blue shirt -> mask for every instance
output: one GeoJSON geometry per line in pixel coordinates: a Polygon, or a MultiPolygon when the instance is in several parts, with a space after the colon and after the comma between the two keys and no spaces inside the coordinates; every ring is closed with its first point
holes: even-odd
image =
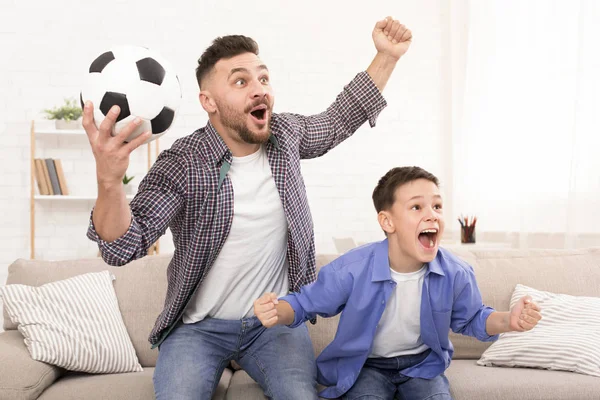
{"type": "MultiPolygon", "coordinates": [[[[341,312],[338,328],[334,339],[317,358],[318,382],[328,387],[319,395],[326,398],[340,397],[353,386],[371,350],[377,326],[391,294],[395,289],[395,283],[391,277],[388,255],[388,239],[363,246],[345,254],[321,269],[315,282],[302,288],[300,292],[281,297],[295,310],[295,320],[290,326],[295,327],[316,316],[331,317],[341,312]]],[[[486,333],[486,320],[493,309],[483,305],[481,296],[472,267],[441,247],[434,260],[428,264],[423,284],[420,315],[422,340],[432,351],[423,362],[400,372],[406,376],[430,379],[442,374],[450,363],[453,353],[453,347],[449,339],[449,330],[476,338],[482,341],[494,341],[499,335],[491,336],[486,333]]]]}

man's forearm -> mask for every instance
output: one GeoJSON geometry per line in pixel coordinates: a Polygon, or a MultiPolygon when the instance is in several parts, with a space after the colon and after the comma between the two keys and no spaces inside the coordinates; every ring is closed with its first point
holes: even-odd
{"type": "Polygon", "coordinates": [[[493,311],[488,317],[486,321],[486,331],[488,335],[493,336],[502,333],[511,331],[510,328],[510,312],[503,312],[493,311]]]}
{"type": "Polygon", "coordinates": [[[295,313],[293,309],[289,303],[285,301],[280,300],[276,306],[278,319],[277,322],[278,325],[291,325],[294,321],[295,317],[295,313]]]}
{"type": "Polygon", "coordinates": [[[382,93],[395,67],[398,60],[390,56],[378,52],[369,66],[366,71],[369,75],[379,90],[382,93]]]}
{"type": "Polygon", "coordinates": [[[92,218],[96,232],[101,239],[107,242],[112,242],[124,235],[127,231],[131,222],[131,212],[122,183],[110,186],[98,185],[98,197],[93,211],[92,218]]]}

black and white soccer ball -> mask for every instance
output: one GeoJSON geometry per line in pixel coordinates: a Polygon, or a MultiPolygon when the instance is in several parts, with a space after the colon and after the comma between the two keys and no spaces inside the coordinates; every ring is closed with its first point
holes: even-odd
{"type": "Polygon", "coordinates": [[[144,132],[151,131],[153,135],[145,142],[147,143],[165,134],[172,125],[182,98],[181,86],[178,77],[169,63],[159,53],[140,46],[120,46],[113,48],[99,55],[90,65],[85,84],[80,94],[80,99],[83,107],[84,102],[90,100],[94,106],[94,121],[98,127],[113,105],[119,105],[121,112],[113,129],[112,135],[116,136],[126,125],[136,117],[141,118],[142,123],[125,141],[130,141],[144,132]]]}

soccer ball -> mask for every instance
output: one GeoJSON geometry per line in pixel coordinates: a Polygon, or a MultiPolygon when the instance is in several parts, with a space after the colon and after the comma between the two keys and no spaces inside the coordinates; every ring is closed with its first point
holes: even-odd
{"type": "Polygon", "coordinates": [[[168,62],[157,53],[141,46],[119,46],[111,49],[98,56],[90,65],[85,84],[80,94],[80,100],[83,108],[84,102],[90,100],[94,106],[94,120],[98,128],[113,105],[118,105],[121,110],[111,135],[116,136],[121,130],[136,117],[141,118],[142,124],[126,139],[127,143],[144,132],[151,131],[152,135],[146,142],[147,143],[165,134],[172,124],[181,101],[182,95],[179,79],[168,62]]]}

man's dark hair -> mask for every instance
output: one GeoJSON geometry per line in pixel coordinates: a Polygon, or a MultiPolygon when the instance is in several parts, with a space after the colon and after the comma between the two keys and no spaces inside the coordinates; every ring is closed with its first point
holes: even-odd
{"type": "Polygon", "coordinates": [[[240,35],[228,35],[230,36],[217,37],[209,47],[204,52],[198,60],[198,65],[196,69],[196,76],[200,89],[202,80],[207,76],[215,65],[220,60],[230,58],[245,53],[252,53],[258,55],[259,51],[258,45],[252,38],[240,35]]]}
{"type": "Polygon", "coordinates": [[[397,188],[404,184],[420,179],[425,179],[432,182],[439,187],[439,182],[437,177],[421,168],[419,167],[413,166],[411,167],[396,167],[387,172],[379,181],[373,192],[372,196],[375,208],[378,213],[383,210],[389,210],[392,206],[395,200],[395,193],[397,188]]]}

